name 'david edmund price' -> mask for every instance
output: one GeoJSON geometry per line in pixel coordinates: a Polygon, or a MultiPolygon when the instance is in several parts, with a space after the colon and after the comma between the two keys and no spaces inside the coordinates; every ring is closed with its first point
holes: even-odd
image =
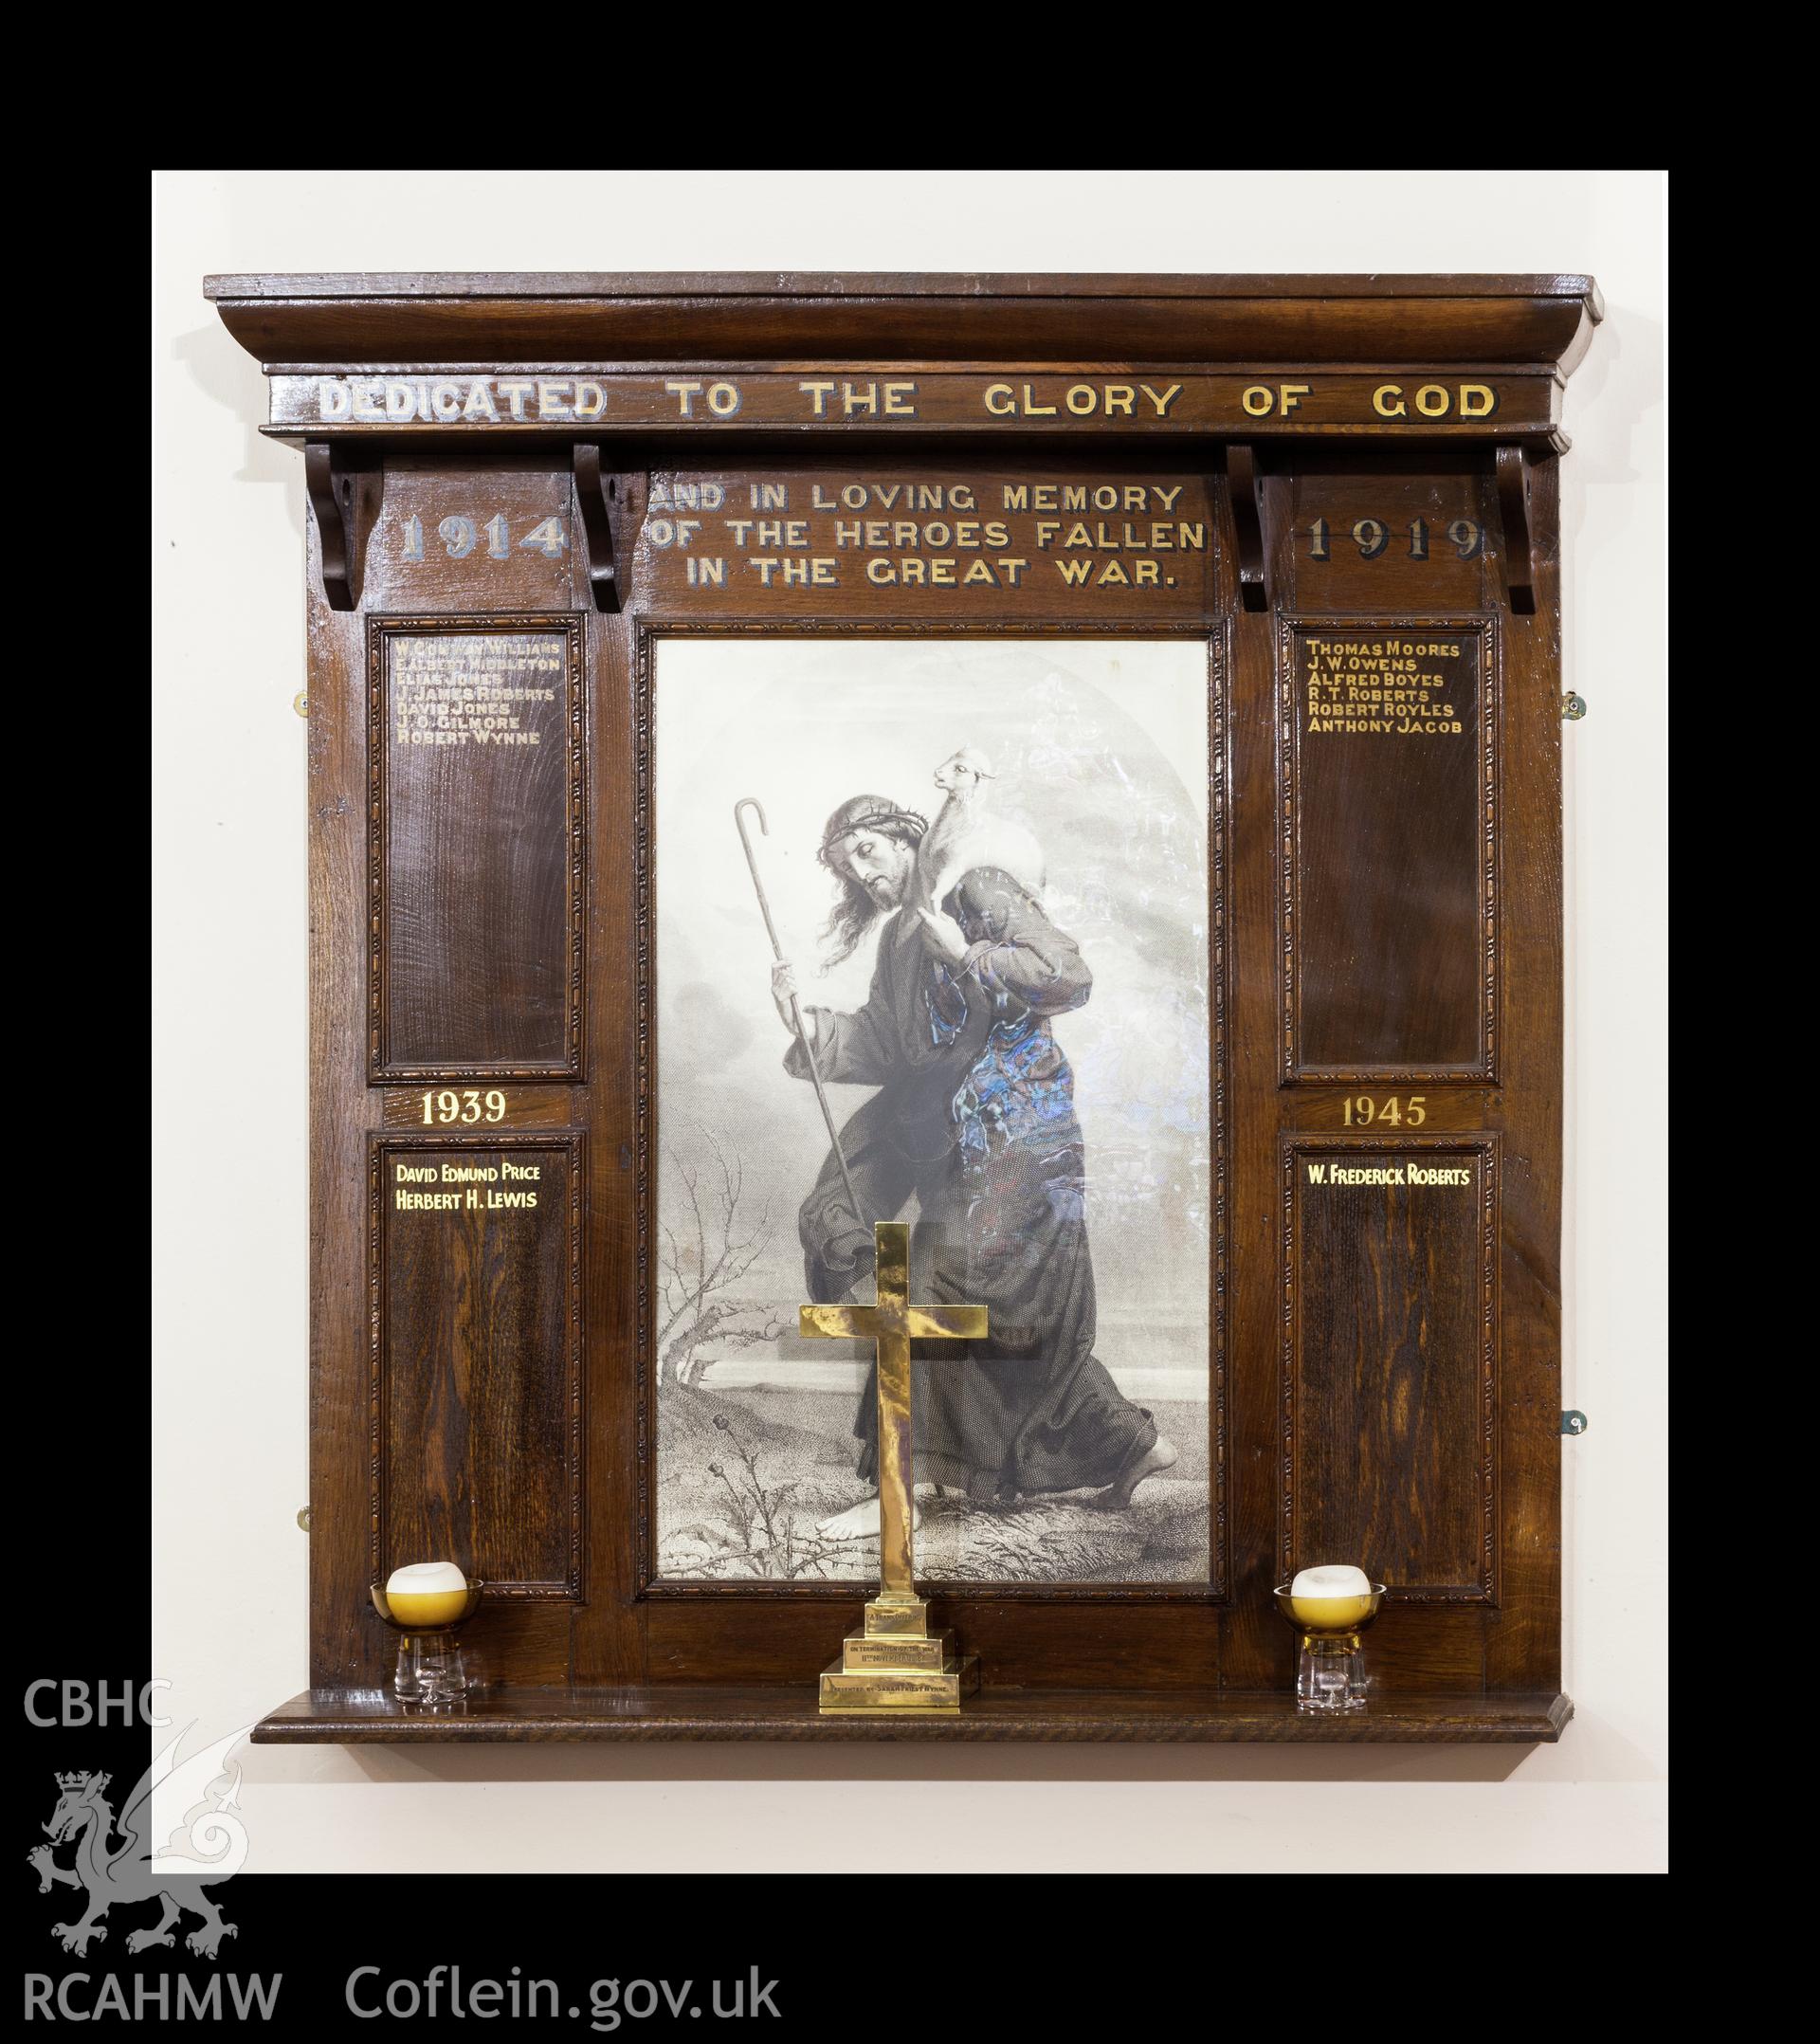
{"type": "Polygon", "coordinates": [[[535,1209],[537,1205],[541,1165],[502,1160],[487,1164],[449,1161],[420,1165],[399,1161],[394,1164],[394,1207],[401,1211],[485,1211],[535,1209]],[[415,1189],[422,1186],[435,1187],[431,1190],[415,1189]]]}

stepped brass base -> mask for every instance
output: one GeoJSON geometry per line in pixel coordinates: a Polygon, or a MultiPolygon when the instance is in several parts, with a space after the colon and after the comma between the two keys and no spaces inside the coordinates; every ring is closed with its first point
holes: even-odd
{"type": "Polygon", "coordinates": [[[920,1637],[876,1638],[857,1633],[845,1639],[841,1660],[835,1665],[839,1671],[853,1673],[883,1671],[941,1671],[956,1655],[953,1630],[944,1629],[920,1637]]]}
{"type": "Polygon", "coordinates": [[[820,1676],[820,1712],[853,1715],[958,1714],[962,1697],[976,1693],[980,1685],[977,1656],[950,1657],[939,1671],[931,1670],[848,1671],[836,1663],[820,1676]]]}
{"type": "Polygon", "coordinates": [[[867,1603],[864,1630],[845,1637],[842,1657],[820,1676],[820,1710],[827,1714],[957,1713],[962,1697],[975,1693],[980,1686],[977,1657],[957,1655],[952,1630],[928,1630],[926,1601],[919,1598],[881,1598],[867,1603]]]}

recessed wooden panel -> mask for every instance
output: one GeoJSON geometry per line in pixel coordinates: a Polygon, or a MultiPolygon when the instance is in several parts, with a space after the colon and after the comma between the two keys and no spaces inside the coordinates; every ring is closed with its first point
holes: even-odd
{"type": "Polygon", "coordinates": [[[1402,621],[1285,621],[1278,644],[1281,1077],[1284,1080],[1495,1079],[1497,993],[1497,695],[1493,635],[1484,621],[1424,618],[1402,621]]]}
{"type": "Polygon", "coordinates": [[[373,1138],[370,1151],[373,1579],[410,1561],[448,1559],[487,1582],[489,1597],[579,1598],[583,1511],[581,1236],[582,1139],[581,1134],[373,1138]]]}
{"type": "Polygon", "coordinates": [[[372,910],[370,1078],[579,1077],[583,1051],[582,629],[575,618],[464,617],[373,620],[369,640],[372,910]]]}
{"type": "Polygon", "coordinates": [[[1285,1580],[1300,1567],[1345,1561],[1369,1568],[1401,1598],[1496,1601],[1497,1139],[1314,1142],[1289,1138],[1283,1142],[1283,1418],[1284,1455],[1280,1569],[1285,1580]]]}

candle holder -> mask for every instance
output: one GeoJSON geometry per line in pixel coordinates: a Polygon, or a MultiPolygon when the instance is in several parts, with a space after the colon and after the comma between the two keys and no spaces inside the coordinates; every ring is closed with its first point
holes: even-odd
{"type": "Polygon", "coordinates": [[[471,1684],[461,1642],[461,1632],[480,1604],[484,1588],[482,1581],[469,1582],[462,1608],[452,1616],[437,1624],[425,1624],[396,1615],[383,1585],[372,1585],[371,1596],[376,1614],[398,1636],[398,1652],[391,1688],[401,1702],[435,1708],[452,1706],[464,1699],[471,1684]]]}
{"type": "Polygon", "coordinates": [[[1296,1691],[1299,1713],[1358,1712],[1366,1707],[1368,1685],[1359,1635],[1374,1620],[1387,1586],[1374,1582],[1367,1593],[1353,1597],[1296,1597],[1288,1584],[1277,1585],[1273,1594],[1279,1612],[1299,1633],[1296,1691]]]}

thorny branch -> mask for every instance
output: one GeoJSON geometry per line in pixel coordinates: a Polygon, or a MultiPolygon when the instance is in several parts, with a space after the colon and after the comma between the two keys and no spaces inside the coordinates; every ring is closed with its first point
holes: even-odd
{"type": "Polygon", "coordinates": [[[662,1225],[660,1289],[664,1318],[657,1336],[663,1383],[687,1386],[697,1380],[707,1360],[698,1353],[711,1338],[731,1348],[778,1340],[786,1330],[783,1321],[769,1313],[755,1326],[747,1317],[755,1310],[721,1296],[753,1268],[771,1240],[768,1200],[760,1206],[755,1221],[740,1222],[739,1210],[744,1195],[742,1160],[730,1159],[716,1136],[703,1132],[720,1180],[705,1196],[699,1169],[671,1151],[671,1160],[686,1198],[690,1217],[682,1239],[668,1224],[662,1225]],[[693,1244],[686,1238],[692,1224],[693,1244]]]}
{"type": "Polygon", "coordinates": [[[727,1542],[727,1557],[755,1576],[791,1579],[809,1573],[827,1578],[827,1561],[838,1552],[838,1545],[799,1531],[791,1505],[798,1480],[768,1486],[760,1475],[756,1452],[743,1445],[724,1412],[716,1414],[713,1425],[724,1433],[742,1469],[733,1473],[720,1462],[709,1463],[709,1472],[728,1494],[732,1525],[738,1538],[739,1552],[727,1542]]]}

